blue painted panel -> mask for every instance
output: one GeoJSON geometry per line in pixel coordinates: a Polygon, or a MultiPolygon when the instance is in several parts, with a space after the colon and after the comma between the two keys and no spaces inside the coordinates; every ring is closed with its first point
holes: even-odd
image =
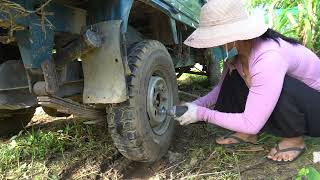
{"type": "MultiPolygon", "coordinates": [[[[56,32],[62,32],[79,33],[80,27],[78,26],[84,26],[85,22],[86,12],[83,10],[78,9],[69,7],[64,5],[53,2],[52,1],[45,9],[46,12],[50,12],[54,15],[47,15],[46,17],[52,24],[56,32]]],[[[18,18],[14,20],[16,20],[16,24],[26,27],[28,27],[30,22],[29,22],[31,18],[39,19],[41,17],[37,16],[33,16],[31,17],[27,16],[23,17],[21,16],[17,16],[18,18]]],[[[26,9],[30,10],[30,11],[34,10],[33,7],[34,6],[39,2],[37,1],[34,2],[30,0],[13,0],[12,2],[18,3],[26,9]]],[[[5,21],[6,20],[10,21],[10,19],[7,14],[3,13],[0,13],[0,19],[5,21]]],[[[13,10],[12,13],[13,15],[18,13],[17,12],[13,10]]]]}
{"type": "Polygon", "coordinates": [[[180,9],[178,7],[163,0],[150,0],[149,3],[153,6],[163,11],[164,13],[178,21],[179,21],[190,26],[191,27],[195,28],[198,26],[198,22],[197,18],[199,17],[191,17],[186,14],[180,9]]]}
{"type": "Polygon", "coordinates": [[[16,32],[15,36],[19,47],[23,62],[25,67],[30,69],[35,68],[39,68],[42,62],[46,60],[50,60],[52,59],[52,55],[54,36],[54,31],[47,26],[46,26],[44,30],[42,28],[40,20],[33,16],[37,16],[35,15],[31,16],[30,19],[29,23],[29,28],[28,30],[20,31],[16,32]]]}
{"type": "Polygon", "coordinates": [[[69,7],[61,4],[55,3],[50,4],[46,10],[46,11],[51,12],[55,15],[51,16],[46,16],[49,20],[54,26],[55,31],[58,32],[67,32],[76,34],[80,33],[81,28],[85,26],[86,24],[86,12],[85,10],[69,7]]]}
{"type": "MultiPolygon", "coordinates": [[[[53,46],[54,32],[70,32],[75,33],[79,32],[80,26],[78,28],[79,22],[75,21],[79,18],[76,14],[81,10],[79,10],[62,5],[55,2],[52,2],[47,6],[45,10],[54,14],[53,16],[46,16],[53,25],[53,27],[49,27],[45,22],[44,27],[41,23],[41,17],[34,14],[26,17],[22,17],[16,20],[16,23],[26,27],[26,31],[17,32],[16,37],[22,56],[26,68],[39,68],[42,62],[46,60],[51,59],[51,55],[53,46]],[[45,31],[41,30],[45,27],[45,31]]],[[[127,28],[130,10],[134,0],[90,0],[88,11],[87,25],[94,24],[104,21],[115,20],[122,20],[121,32],[126,32],[127,28]]],[[[157,8],[158,8],[171,17],[188,25],[195,28],[198,24],[197,19],[191,17],[184,13],[178,8],[162,0],[150,0],[146,2],[157,8]]],[[[12,2],[16,2],[25,8],[32,11],[35,7],[35,5],[40,5],[44,2],[41,0],[12,0],[12,2]]],[[[8,20],[8,17],[4,14],[0,14],[0,18],[3,20],[8,20]]]]}
{"type": "Polygon", "coordinates": [[[212,48],[212,55],[214,60],[218,61],[223,60],[223,54],[225,54],[223,46],[218,46],[220,47],[216,47],[212,48]]]}
{"type": "MultiPolygon", "coordinates": [[[[13,0],[11,1],[20,5],[26,9],[27,10],[28,10],[32,11],[33,1],[33,0],[28,1],[26,0],[13,0]]],[[[14,15],[17,14],[19,14],[14,10],[13,9],[11,13],[13,17],[14,16],[15,16],[19,18],[15,19],[16,20],[16,24],[22,25],[23,26],[27,26],[28,24],[28,17],[22,17],[18,15],[18,16],[14,15]]],[[[3,13],[0,12],[0,19],[6,21],[4,20],[9,20],[9,18],[7,14],[3,13]]]]}
{"type": "Polygon", "coordinates": [[[127,30],[128,21],[129,17],[130,10],[134,1],[132,0],[90,0],[88,11],[88,14],[87,25],[95,24],[103,21],[116,20],[122,20],[123,23],[121,27],[121,32],[126,32],[127,30]]]}
{"type": "MultiPolygon", "coordinates": [[[[25,30],[16,32],[15,36],[21,53],[22,59],[26,68],[39,68],[43,61],[52,59],[52,54],[54,42],[54,37],[55,31],[64,32],[76,33],[80,33],[81,27],[85,25],[85,12],[80,12],[76,9],[67,7],[56,3],[52,3],[47,6],[45,10],[46,12],[50,12],[54,14],[54,16],[45,16],[49,19],[50,23],[46,21],[42,22],[41,17],[33,13],[28,16],[18,18],[15,23],[25,27],[25,30]]],[[[32,11],[34,7],[38,1],[22,0],[16,0],[12,2],[18,3],[28,10],[32,11]]],[[[0,18],[3,20],[9,20],[8,16],[4,14],[0,14],[0,18]]],[[[18,13],[13,11],[12,14],[18,13]]]]}

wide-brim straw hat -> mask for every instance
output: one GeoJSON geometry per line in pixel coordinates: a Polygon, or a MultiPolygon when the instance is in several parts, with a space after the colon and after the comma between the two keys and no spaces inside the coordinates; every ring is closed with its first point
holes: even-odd
{"type": "Polygon", "coordinates": [[[204,5],[201,10],[199,27],[186,39],[184,43],[189,46],[196,48],[209,48],[218,46],[226,44],[232,42],[242,40],[246,40],[253,39],[260,36],[266,32],[268,28],[264,21],[263,17],[257,16],[249,16],[246,10],[244,3],[240,0],[209,0],[209,2],[204,5]]]}

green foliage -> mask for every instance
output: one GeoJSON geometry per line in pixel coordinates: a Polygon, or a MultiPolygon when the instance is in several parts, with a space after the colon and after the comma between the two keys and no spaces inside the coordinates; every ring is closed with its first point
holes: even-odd
{"type": "Polygon", "coordinates": [[[312,167],[307,167],[309,168],[302,168],[298,173],[298,177],[297,175],[296,180],[301,180],[305,179],[312,180],[319,180],[320,178],[320,174],[317,170],[312,167]]]}
{"type": "Polygon", "coordinates": [[[256,7],[260,6],[267,7],[272,4],[274,4],[275,9],[276,8],[289,7],[295,6],[299,3],[295,0],[286,0],[282,1],[274,0],[247,0],[247,3],[252,7],[256,7]]]}
{"type": "Polygon", "coordinates": [[[298,0],[300,1],[288,0],[281,1],[275,0],[247,0],[248,7],[253,9],[259,7],[265,10],[268,21],[272,28],[278,31],[287,36],[299,39],[303,44],[312,50],[319,55],[320,51],[320,34],[319,30],[320,22],[319,20],[320,16],[320,4],[318,0],[298,0]]]}
{"type": "Polygon", "coordinates": [[[85,125],[80,123],[71,123],[66,125],[62,128],[56,129],[33,129],[29,132],[24,132],[10,139],[8,142],[0,143],[0,179],[2,179],[4,174],[13,176],[12,179],[17,179],[22,175],[26,176],[30,179],[35,170],[41,174],[48,173],[43,176],[50,177],[54,175],[51,174],[56,168],[50,169],[46,166],[48,159],[55,158],[64,158],[67,153],[69,157],[72,150],[75,154],[80,153],[85,155],[94,154],[99,150],[103,151],[106,155],[113,150],[111,140],[105,128],[100,128],[93,130],[92,126],[85,125]],[[23,175],[28,174],[30,175],[23,175]]]}
{"type": "Polygon", "coordinates": [[[18,164],[22,160],[30,157],[32,161],[35,160],[43,160],[46,156],[50,154],[59,152],[63,154],[65,146],[67,142],[66,140],[67,138],[66,134],[62,131],[58,132],[48,132],[46,133],[40,130],[36,131],[33,130],[32,132],[27,134],[26,136],[13,138],[9,143],[0,145],[0,172],[9,169],[18,164]]]}
{"type": "Polygon", "coordinates": [[[181,89],[188,89],[193,91],[196,90],[200,90],[206,88],[210,88],[210,84],[208,82],[207,76],[203,76],[199,75],[190,74],[184,73],[178,80],[178,85],[179,85],[181,89]]]}

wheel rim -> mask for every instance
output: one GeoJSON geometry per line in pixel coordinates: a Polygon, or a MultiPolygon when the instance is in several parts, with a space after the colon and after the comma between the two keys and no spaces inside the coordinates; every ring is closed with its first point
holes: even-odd
{"type": "Polygon", "coordinates": [[[168,87],[164,79],[158,76],[152,76],[149,81],[148,91],[147,102],[147,112],[149,116],[149,120],[151,127],[156,134],[161,135],[165,133],[168,128],[168,121],[170,121],[170,117],[169,119],[166,113],[160,113],[164,110],[167,110],[172,103],[171,101],[170,94],[168,87]]]}

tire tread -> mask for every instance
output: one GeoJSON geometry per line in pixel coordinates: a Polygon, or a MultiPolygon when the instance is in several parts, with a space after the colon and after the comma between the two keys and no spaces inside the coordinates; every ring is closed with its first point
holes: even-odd
{"type": "Polygon", "coordinates": [[[160,42],[152,40],[146,40],[138,43],[131,50],[128,56],[128,61],[129,67],[132,73],[127,79],[128,87],[128,92],[129,99],[125,102],[108,107],[108,115],[107,117],[109,130],[114,141],[114,144],[123,155],[132,160],[144,162],[149,162],[150,160],[148,156],[145,152],[142,141],[137,138],[137,130],[134,124],[134,120],[136,112],[134,107],[136,106],[135,98],[138,94],[138,88],[137,88],[139,81],[137,77],[140,69],[143,63],[143,58],[146,54],[151,52],[153,49],[157,48],[166,49],[160,42]]]}

